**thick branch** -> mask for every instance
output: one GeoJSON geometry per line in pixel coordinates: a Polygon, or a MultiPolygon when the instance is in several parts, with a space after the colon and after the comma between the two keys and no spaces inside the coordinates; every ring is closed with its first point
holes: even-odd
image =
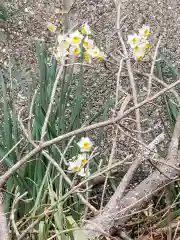
{"type": "MultiPolygon", "coordinates": [[[[117,190],[109,201],[110,205],[107,204],[106,208],[102,215],[99,215],[91,221],[100,227],[105,231],[109,231],[112,226],[113,226],[115,222],[121,225],[127,221],[128,217],[124,217],[136,211],[143,208],[145,202],[147,202],[157,191],[161,187],[170,182],[170,179],[176,179],[179,175],[179,171],[175,169],[163,164],[159,164],[159,170],[165,174],[163,176],[159,171],[155,171],[143,181],[133,190],[129,192],[126,196],[121,199],[118,199],[118,195],[121,194],[121,189],[117,188],[117,190]]],[[[179,142],[180,130],[180,115],[179,115],[175,126],[174,131],[171,142],[169,148],[167,159],[167,163],[178,167],[179,165],[178,146],[179,142]]],[[[84,228],[90,229],[86,232],[89,237],[93,237],[98,236],[98,234],[95,229],[96,228],[91,228],[91,224],[86,224],[84,228]]]]}

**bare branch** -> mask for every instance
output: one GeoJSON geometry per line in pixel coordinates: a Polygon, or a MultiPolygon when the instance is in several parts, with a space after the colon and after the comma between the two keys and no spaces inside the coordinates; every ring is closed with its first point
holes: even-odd
{"type": "Polygon", "coordinates": [[[145,104],[154,100],[177,85],[180,84],[180,79],[175,82],[171,84],[167,87],[163,89],[153,96],[148,99],[145,99],[145,100],[130,108],[124,112],[123,116],[117,116],[116,118],[110,119],[109,120],[98,123],[93,124],[73,131],[62,135],[55,138],[51,140],[44,142],[35,148],[21,159],[12,167],[5,173],[0,177],[0,188],[2,188],[2,187],[8,178],[13,174],[24,164],[33,156],[40,152],[47,147],[51,145],[62,141],[63,140],[82,133],[85,132],[102,127],[109,126],[107,125],[112,125],[118,122],[129,114],[136,109],[139,108],[145,104]]]}
{"type": "Polygon", "coordinates": [[[55,80],[51,95],[50,101],[46,115],[43,126],[42,125],[41,140],[40,140],[42,143],[46,134],[46,130],[49,118],[51,113],[54,100],[57,87],[58,83],[58,82],[63,71],[64,65],[62,64],[59,70],[55,80]]]}
{"type": "MultiPolygon", "coordinates": [[[[121,189],[117,189],[119,190],[115,192],[117,202],[113,202],[111,198],[110,201],[111,204],[109,208],[108,204],[106,209],[101,216],[97,216],[94,220],[91,220],[100,226],[104,231],[108,231],[112,225],[116,222],[116,224],[123,224],[128,218],[126,215],[143,208],[145,202],[149,200],[157,191],[161,187],[172,181],[169,179],[175,179],[179,176],[179,172],[175,169],[165,165],[166,164],[159,164],[159,168],[165,175],[162,175],[159,171],[155,171],[144,180],[133,190],[128,193],[122,199],[118,200],[118,194],[121,193],[121,189]],[[165,176],[166,174],[168,178],[165,176]]],[[[178,146],[180,135],[180,114],[179,114],[174,130],[171,142],[169,147],[167,159],[167,163],[173,166],[178,166],[179,164],[178,146]]],[[[88,237],[97,236],[95,229],[91,229],[93,230],[87,232],[88,237]]],[[[90,228],[89,224],[84,227],[90,228]]]]}
{"type": "Polygon", "coordinates": [[[149,98],[151,93],[152,81],[154,70],[154,68],[158,52],[158,51],[162,37],[163,36],[159,37],[158,43],[157,43],[155,51],[153,58],[153,59],[150,72],[149,77],[148,87],[147,98],[149,98]]]}

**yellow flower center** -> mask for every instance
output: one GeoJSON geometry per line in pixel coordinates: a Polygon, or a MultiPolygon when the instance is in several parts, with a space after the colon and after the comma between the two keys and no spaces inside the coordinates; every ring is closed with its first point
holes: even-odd
{"type": "Polygon", "coordinates": [[[132,40],[133,45],[134,44],[137,44],[138,42],[138,40],[135,36],[132,40]]]}
{"type": "Polygon", "coordinates": [[[140,51],[140,47],[138,46],[137,45],[134,49],[134,52],[139,52],[140,51]]]}
{"type": "Polygon", "coordinates": [[[66,47],[68,44],[66,41],[63,41],[63,45],[66,47]]]}
{"type": "Polygon", "coordinates": [[[88,42],[83,42],[83,46],[86,48],[88,48],[89,45],[88,42]]]}
{"type": "Polygon", "coordinates": [[[144,32],[145,37],[146,36],[150,35],[150,30],[149,29],[145,29],[144,32]]]}
{"type": "Polygon", "coordinates": [[[59,56],[58,55],[57,59],[60,64],[61,62],[61,57],[59,56]]]}
{"type": "Polygon", "coordinates": [[[143,56],[138,56],[137,59],[138,61],[142,61],[143,60],[143,56]]]}
{"type": "Polygon", "coordinates": [[[72,40],[74,43],[79,43],[80,39],[78,36],[74,36],[72,40]]]}
{"type": "Polygon", "coordinates": [[[79,169],[79,167],[78,166],[74,166],[73,169],[74,171],[78,171],[79,169]]]}
{"type": "Polygon", "coordinates": [[[150,47],[150,45],[147,41],[144,45],[145,50],[146,49],[149,49],[150,47]]]}
{"type": "Polygon", "coordinates": [[[87,142],[84,143],[84,148],[87,149],[90,147],[89,143],[87,142]]]}
{"type": "Polygon", "coordinates": [[[90,55],[88,52],[85,52],[84,55],[84,59],[87,60],[89,59],[90,55]]]}
{"type": "Polygon", "coordinates": [[[85,28],[83,26],[81,29],[81,33],[85,34],[86,32],[85,28]]]}
{"type": "Polygon", "coordinates": [[[87,161],[86,159],[82,159],[81,162],[82,165],[84,165],[88,162],[87,161]]]}
{"type": "Polygon", "coordinates": [[[98,56],[97,59],[99,60],[103,60],[103,57],[102,56],[98,56]]]}
{"type": "Polygon", "coordinates": [[[54,26],[50,25],[48,26],[48,30],[52,32],[53,31],[53,27],[54,26]]]}
{"type": "Polygon", "coordinates": [[[74,48],[73,51],[73,52],[76,56],[79,52],[79,49],[78,48],[74,48]]]}

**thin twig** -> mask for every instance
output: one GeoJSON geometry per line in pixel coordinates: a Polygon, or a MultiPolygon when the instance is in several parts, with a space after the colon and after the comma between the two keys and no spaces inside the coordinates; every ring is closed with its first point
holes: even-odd
{"type": "MultiPolygon", "coordinates": [[[[114,136],[113,141],[111,152],[108,163],[108,167],[112,165],[113,159],[115,153],[116,147],[116,141],[118,132],[118,128],[116,128],[114,136]]],[[[109,172],[108,172],[105,179],[103,190],[102,194],[101,199],[100,211],[102,211],[104,201],[104,197],[105,195],[107,183],[109,176],[109,172]]]]}
{"type": "MultiPolygon", "coordinates": [[[[153,79],[164,87],[168,87],[168,85],[165,81],[160,79],[154,75],[152,77],[153,79]]],[[[179,95],[175,89],[173,87],[170,91],[174,96],[176,99],[179,106],[180,106],[180,99],[179,95]]],[[[145,76],[149,78],[150,74],[148,73],[144,73],[139,71],[135,69],[134,68],[134,72],[143,76],[145,76]]]]}
{"type": "MultiPolygon", "coordinates": [[[[127,50],[123,39],[120,31],[120,29],[118,33],[119,39],[120,40],[123,50],[124,54],[126,58],[126,62],[129,78],[132,90],[133,99],[135,107],[137,104],[138,106],[137,96],[137,92],[135,83],[133,74],[131,65],[127,50]]],[[[136,119],[137,123],[136,121],[137,131],[138,131],[137,136],[140,141],[143,141],[141,134],[141,130],[140,117],[140,112],[138,108],[136,109],[135,110],[136,119]]]]}
{"type": "MultiPolygon", "coordinates": [[[[147,202],[154,195],[163,187],[173,181],[179,177],[179,171],[175,170],[166,166],[162,164],[160,167],[161,172],[164,172],[170,179],[174,179],[171,181],[163,175],[160,174],[159,171],[155,171],[151,174],[145,179],[136,187],[132,190],[127,193],[121,200],[115,201],[110,208],[107,207],[107,211],[104,210],[103,214],[94,219],[94,222],[102,227],[106,231],[114,224],[116,219],[120,225],[129,219],[124,216],[128,214],[132,213],[143,207],[143,203],[147,202]]],[[[167,159],[167,163],[174,165],[174,166],[178,164],[179,155],[178,150],[180,134],[180,113],[177,118],[176,124],[174,130],[171,142],[169,147],[167,159]]],[[[93,229],[87,233],[89,237],[93,237],[97,236],[95,229],[93,229]]],[[[84,227],[91,228],[88,225],[84,227]]],[[[116,193],[117,197],[118,195],[117,191],[116,193]]]]}
{"type": "MultiPolygon", "coordinates": [[[[111,165],[111,167],[109,168],[106,167],[105,169],[97,173],[95,173],[91,175],[86,179],[82,181],[77,185],[75,186],[71,189],[65,194],[54,204],[49,207],[48,210],[49,211],[53,210],[59,203],[65,200],[72,194],[82,186],[88,181],[89,181],[105,173],[106,173],[114,168],[115,168],[121,165],[125,162],[130,158],[132,157],[132,155],[128,155],[125,159],[115,164],[111,165]]],[[[27,228],[21,235],[18,239],[19,240],[20,240],[24,239],[25,235],[33,228],[44,218],[45,214],[46,213],[42,213],[36,221],[35,221],[30,225],[27,228]]]]}
{"type": "Polygon", "coordinates": [[[21,143],[24,138],[21,138],[12,148],[8,151],[0,161],[0,165],[4,160],[5,159],[6,159],[9,154],[21,143]]]}
{"type": "Polygon", "coordinates": [[[155,52],[154,54],[152,63],[149,77],[148,87],[147,98],[149,98],[151,93],[152,81],[154,70],[154,68],[158,52],[158,51],[162,37],[163,36],[160,36],[158,42],[156,46],[155,52]]]}
{"type": "Polygon", "coordinates": [[[57,87],[59,80],[64,68],[64,65],[63,64],[61,65],[55,80],[52,91],[50,101],[46,115],[43,126],[42,125],[41,138],[40,140],[42,143],[46,134],[46,130],[49,119],[51,113],[54,100],[57,87]]]}
{"type": "MultiPolygon", "coordinates": [[[[134,103],[134,105],[137,105],[138,104],[137,97],[137,92],[136,87],[132,70],[131,64],[126,47],[120,30],[120,16],[121,4],[121,0],[117,0],[115,4],[116,4],[116,13],[117,11],[116,20],[116,26],[119,39],[122,46],[124,55],[126,59],[126,62],[129,78],[132,90],[132,94],[134,103]]],[[[136,118],[137,124],[136,122],[137,132],[138,130],[137,136],[140,141],[143,141],[141,134],[140,114],[140,113],[139,109],[136,109],[135,112],[136,118]]]]}
{"type": "MultiPolygon", "coordinates": [[[[55,166],[59,173],[63,176],[64,180],[68,183],[71,188],[73,187],[72,181],[71,181],[60,166],[47,152],[43,151],[41,153],[55,166]]],[[[83,203],[95,214],[97,214],[98,211],[97,211],[95,207],[94,207],[79,193],[77,193],[78,196],[83,203]]],[[[24,126],[20,117],[19,115],[19,122],[22,129],[26,137],[28,138],[28,135],[26,130],[24,126]]],[[[32,141],[29,142],[35,147],[37,147],[37,145],[32,141]]]]}
{"type": "Polygon", "coordinates": [[[120,183],[111,199],[107,204],[108,208],[113,206],[115,204],[116,200],[120,201],[123,195],[125,190],[129,184],[129,183],[131,180],[135,171],[142,161],[148,157],[150,152],[154,149],[156,145],[164,139],[164,133],[162,133],[156,137],[147,147],[148,147],[148,150],[144,151],[139,153],[135,160],[129,168],[127,172],[120,183]]]}
{"type": "Polygon", "coordinates": [[[10,219],[12,223],[12,226],[15,232],[17,238],[18,236],[19,238],[20,234],[18,231],[15,221],[14,216],[15,211],[16,213],[16,205],[18,204],[19,200],[20,200],[25,196],[27,195],[27,192],[26,192],[21,195],[16,191],[18,191],[16,187],[15,193],[15,197],[12,204],[11,208],[10,219]]]}
{"type": "MultiPolygon", "coordinates": [[[[119,70],[117,75],[116,88],[115,102],[114,111],[113,118],[114,118],[116,113],[119,97],[120,78],[121,73],[123,64],[123,59],[120,60],[119,70]]],[[[118,130],[117,126],[115,126],[115,130],[113,127],[112,134],[113,135],[114,135],[112,143],[112,147],[111,152],[108,163],[108,168],[112,164],[116,148],[116,142],[117,138],[118,130]]],[[[109,171],[106,176],[106,178],[104,183],[103,190],[101,198],[100,212],[101,211],[103,207],[104,199],[107,183],[109,176],[109,171]]],[[[123,108],[122,106],[121,108],[125,109],[126,105],[125,104],[125,108],[123,104],[122,103],[123,108]]]]}
{"type": "Polygon", "coordinates": [[[115,124],[132,112],[136,109],[139,108],[145,104],[154,100],[177,85],[180,84],[180,79],[175,82],[169,85],[165,88],[160,91],[153,96],[148,99],[146,99],[134,106],[130,108],[124,112],[123,116],[118,116],[115,118],[111,119],[98,123],[93,124],[86,127],[81,128],[62,135],[45,142],[44,142],[32,150],[16,163],[0,177],[0,188],[2,188],[2,187],[8,178],[13,174],[24,164],[32,157],[47,147],[62,141],[63,140],[82,133],[85,132],[91,131],[91,130],[106,126],[115,124]]]}
{"type": "Polygon", "coordinates": [[[31,122],[33,113],[33,108],[35,100],[35,98],[37,93],[37,89],[36,89],[33,95],[30,107],[28,121],[28,139],[30,139],[31,141],[32,137],[31,130],[31,124],[32,126],[31,122]]]}

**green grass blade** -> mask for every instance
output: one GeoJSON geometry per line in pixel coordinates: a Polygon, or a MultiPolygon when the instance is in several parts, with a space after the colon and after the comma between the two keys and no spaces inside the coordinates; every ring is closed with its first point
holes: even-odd
{"type": "Polygon", "coordinates": [[[179,77],[180,77],[180,73],[177,68],[172,62],[173,61],[168,60],[161,52],[160,57],[167,65],[169,69],[169,73],[171,77],[172,75],[173,80],[176,80],[178,76],[179,77]]]}
{"type": "Polygon", "coordinates": [[[179,110],[175,104],[170,100],[172,99],[168,99],[168,104],[169,114],[169,118],[171,122],[171,125],[174,126],[176,122],[177,117],[179,112],[179,110]]]}
{"type": "Polygon", "coordinates": [[[3,98],[4,102],[3,100],[3,110],[4,120],[3,118],[4,126],[4,138],[3,138],[5,146],[6,146],[9,151],[13,146],[12,135],[12,125],[10,112],[8,107],[7,94],[6,87],[5,85],[3,76],[1,70],[0,72],[0,81],[2,86],[3,98]]]}
{"type": "Polygon", "coordinates": [[[3,3],[0,3],[0,20],[7,21],[9,17],[7,9],[1,4],[3,3]]]}

